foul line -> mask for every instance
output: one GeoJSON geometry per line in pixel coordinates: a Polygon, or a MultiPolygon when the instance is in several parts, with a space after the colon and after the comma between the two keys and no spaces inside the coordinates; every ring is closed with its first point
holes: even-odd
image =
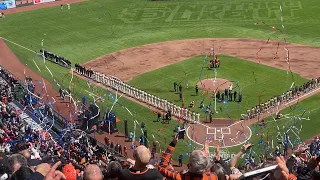
{"type": "Polygon", "coordinates": [[[39,54],[37,52],[28,48],[14,42],[2,37],[0,37],[2,39],[15,45],[27,50],[37,54],[38,56],[39,54]]]}

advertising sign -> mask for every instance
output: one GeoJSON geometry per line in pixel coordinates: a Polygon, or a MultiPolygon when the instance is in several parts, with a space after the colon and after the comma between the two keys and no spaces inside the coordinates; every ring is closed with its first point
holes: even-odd
{"type": "Polygon", "coordinates": [[[34,0],[34,4],[38,4],[43,3],[52,2],[56,0],[34,0]]]}
{"type": "Polygon", "coordinates": [[[10,9],[11,8],[15,8],[16,7],[15,0],[5,0],[7,1],[0,0],[0,10],[10,9]]]}

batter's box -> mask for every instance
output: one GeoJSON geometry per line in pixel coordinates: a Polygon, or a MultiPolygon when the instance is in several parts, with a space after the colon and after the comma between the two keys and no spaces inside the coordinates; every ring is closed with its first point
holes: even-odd
{"type": "Polygon", "coordinates": [[[222,141],[224,139],[224,135],[222,134],[215,134],[214,136],[214,140],[218,141],[222,141]]]}
{"type": "Polygon", "coordinates": [[[207,134],[216,134],[216,128],[207,128],[207,134]]]}
{"type": "Polygon", "coordinates": [[[221,133],[224,134],[231,134],[231,132],[230,128],[221,128],[221,133]]]}

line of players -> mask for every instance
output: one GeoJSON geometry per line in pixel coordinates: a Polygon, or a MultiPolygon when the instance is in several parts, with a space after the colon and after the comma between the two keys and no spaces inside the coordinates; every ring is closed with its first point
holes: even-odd
{"type": "Polygon", "coordinates": [[[71,66],[71,62],[63,57],[58,56],[54,54],[43,49],[40,49],[40,53],[47,59],[56,63],[62,66],[70,68],[71,66]]]}
{"type": "Polygon", "coordinates": [[[247,110],[247,115],[249,120],[256,117],[264,113],[269,111],[271,109],[280,106],[280,105],[290,101],[298,98],[302,95],[314,89],[316,89],[320,87],[320,77],[315,79],[310,80],[299,87],[295,86],[297,87],[292,88],[288,91],[286,93],[282,93],[281,95],[274,97],[264,103],[262,103],[256,106],[249,110],[247,110]]]}
{"type": "Polygon", "coordinates": [[[93,71],[91,72],[93,73],[83,73],[82,68],[76,67],[76,72],[79,74],[84,75],[88,77],[97,82],[102,83],[102,84],[115,90],[121,92],[138,100],[142,102],[146,103],[150,105],[173,115],[181,119],[194,122],[199,122],[200,118],[200,113],[196,113],[191,111],[186,108],[180,107],[170,102],[165,99],[162,99],[154,95],[148,93],[144,91],[138,89],[125,83],[118,78],[114,76],[106,76],[105,74],[93,71]]]}
{"type": "Polygon", "coordinates": [[[88,69],[85,67],[78,64],[75,64],[75,66],[76,72],[77,72],[82,75],[87,77],[91,77],[93,75],[93,71],[92,69],[88,69]]]}

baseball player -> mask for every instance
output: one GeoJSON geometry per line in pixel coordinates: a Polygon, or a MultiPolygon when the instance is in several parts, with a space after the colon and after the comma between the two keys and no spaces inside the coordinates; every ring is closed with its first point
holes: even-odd
{"type": "Polygon", "coordinates": [[[200,114],[201,113],[197,112],[196,117],[196,122],[199,123],[200,121],[200,114]]]}
{"type": "Polygon", "coordinates": [[[214,59],[215,55],[215,52],[213,46],[210,50],[209,56],[212,56],[214,59]]]}

